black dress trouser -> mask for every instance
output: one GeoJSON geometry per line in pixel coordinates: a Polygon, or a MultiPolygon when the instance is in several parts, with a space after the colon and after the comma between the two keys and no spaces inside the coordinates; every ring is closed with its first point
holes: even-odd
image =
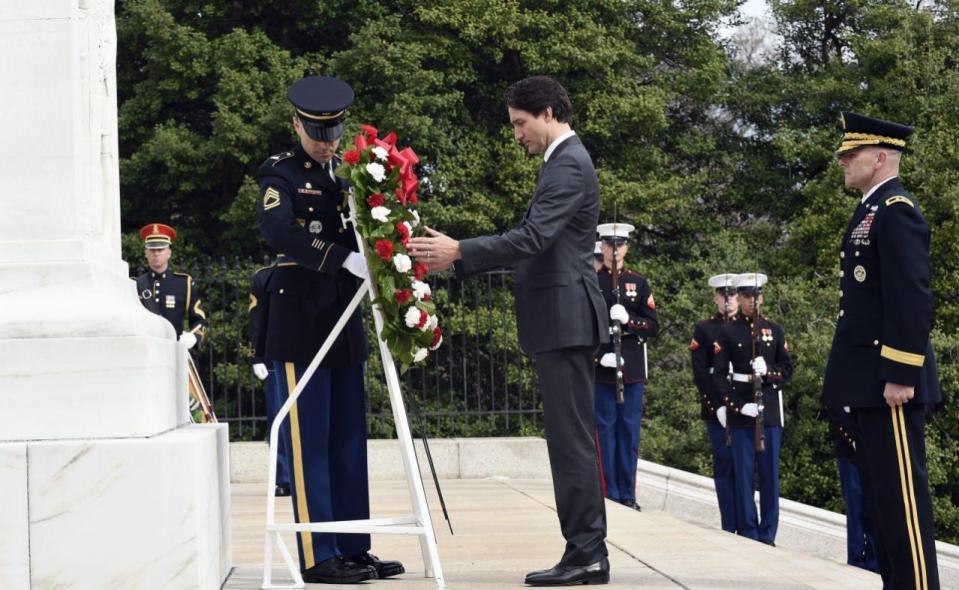
{"type": "Polygon", "coordinates": [[[543,403],[545,431],[557,510],[566,546],[560,565],[579,566],[592,564],[607,556],[606,538],[606,515],[600,480],[594,400],[594,347],[577,347],[537,353],[535,359],[543,403]]]}
{"type": "Polygon", "coordinates": [[[863,458],[858,464],[867,483],[864,487],[875,530],[877,553],[884,590],[940,590],[934,536],[934,526],[925,449],[924,433],[927,411],[926,406],[907,404],[896,408],[856,408],[855,413],[858,432],[857,453],[863,458]]]}

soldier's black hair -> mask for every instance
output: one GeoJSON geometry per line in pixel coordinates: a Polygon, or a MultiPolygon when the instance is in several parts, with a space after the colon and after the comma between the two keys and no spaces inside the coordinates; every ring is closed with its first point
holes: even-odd
{"type": "Polygon", "coordinates": [[[573,109],[568,93],[562,85],[554,78],[547,76],[534,76],[519,81],[511,85],[505,93],[506,104],[510,107],[526,111],[537,117],[541,116],[547,108],[552,108],[552,116],[562,123],[570,123],[572,119],[573,109]]]}

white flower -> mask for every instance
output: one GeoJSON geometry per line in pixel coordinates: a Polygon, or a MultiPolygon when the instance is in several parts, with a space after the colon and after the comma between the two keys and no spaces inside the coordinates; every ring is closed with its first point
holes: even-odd
{"type": "Polygon", "coordinates": [[[412,288],[414,296],[417,300],[421,300],[427,295],[431,295],[431,290],[430,286],[426,283],[415,279],[412,283],[412,288]]]}
{"type": "Polygon", "coordinates": [[[420,222],[420,217],[417,211],[415,210],[409,210],[410,213],[414,216],[414,220],[412,223],[412,227],[416,227],[420,222]]]}
{"type": "Polygon", "coordinates": [[[394,266],[398,272],[404,273],[409,271],[412,267],[412,262],[409,256],[402,254],[396,254],[393,258],[394,266]]]}
{"type": "Polygon", "coordinates": [[[443,337],[440,334],[439,338],[435,344],[429,347],[429,350],[434,351],[438,349],[441,345],[443,341],[443,337]]]}
{"type": "Polygon", "coordinates": [[[426,348],[420,348],[416,350],[413,359],[413,363],[418,363],[424,360],[428,356],[428,352],[426,348]]]}
{"type": "Polygon", "coordinates": [[[429,315],[426,325],[427,330],[431,331],[438,326],[438,317],[435,315],[429,315]]]}
{"type": "Polygon", "coordinates": [[[380,222],[385,223],[389,221],[388,215],[392,212],[389,208],[382,206],[378,206],[371,209],[371,214],[374,219],[380,222]]]}
{"type": "Polygon", "coordinates": [[[421,317],[421,310],[420,310],[414,306],[410,306],[405,314],[404,319],[407,326],[411,328],[415,327],[419,324],[421,317]]]}
{"type": "Polygon", "coordinates": [[[374,146],[371,150],[374,155],[380,160],[387,160],[388,156],[387,150],[379,146],[374,146]]]}
{"type": "Polygon", "coordinates": [[[378,163],[374,163],[366,164],[366,170],[376,182],[382,182],[386,176],[386,172],[384,166],[378,163]]]}

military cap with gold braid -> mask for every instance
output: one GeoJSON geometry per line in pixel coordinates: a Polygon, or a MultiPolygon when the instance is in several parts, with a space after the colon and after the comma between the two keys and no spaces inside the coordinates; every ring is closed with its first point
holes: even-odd
{"type": "Polygon", "coordinates": [[[354,101],[354,93],[350,85],[336,78],[325,76],[310,76],[297,81],[288,90],[287,97],[296,110],[296,115],[309,137],[317,141],[334,141],[343,135],[343,124],[347,108],[354,101]]]}
{"type": "Polygon", "coordinates": [[[914,128],[906,125],[874,118],[850,112],[842,112],[841,119],[844,133],[840,147],[836,151],[837,156],[865,147],[873,146],[893,149],[901,151],[905,150],[907,138],[914,132],[914,128]]]}
{"type": "Polygon", "coordinates": [[[163,249],[171,246],[172,242],[176,239],[176,231],[171,226],[160,223],[152,223],[141,228],[139,234],[147,249],[163,249]]]}

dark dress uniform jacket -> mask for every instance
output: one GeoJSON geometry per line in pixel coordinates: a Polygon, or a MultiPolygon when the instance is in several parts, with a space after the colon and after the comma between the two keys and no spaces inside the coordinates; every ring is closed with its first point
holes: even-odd
{"type": "Polygon", "coordinates": [[[264,359],[269,311],[269,299],[267,290],[270,279],[277,267],[273,265],[257,270],[252,279],[248,315],[248,340],[254,351],[252,364],[264,363],[264,359]]]}
{"type": "Polygon", "coordinates": [[[713,379],[714,367],[714,342],[722,340],[723,316],[718,313],[708,319],[701,321],[695,326],[693,336],[689,346],[692,358],[693,380],[700,394],[701,418],[705,420],[718,421],[715,414],[717,409],[723,405],[722,396],[713,379]]]}
{"type": "MultiPolygon", "coordinates": [[[[625,361],[624,374],[624,383],[646,382],[648,377],[646,373],[646,352],[642,344],[658,333],[658,323],[654,299],[647,279],[642,275],[623,268],[619,277],[620,303],[624,306],[630,317],[628,324],[623,326],[621,345],[622,355],[625,361]]],[[[601,346],[596,356],[596,383],[615,383],[615,370],[598,364],[603,354],[615,351],[612,342],[601,346]]],[[[612,287],[612,272],[604,266],[597,273],[598,283],[608,309],[617,303],[612,287]]]]}
{"type": "Polygon", "coordinates": [[[885,382],[915,386],[915,396],[911,404],[934,404],[941,399],[935,362],[929,337],[931,327],[933,304],[929,283],[930,231],[916,201],[903,187],[898,178],[893,178],[879,187],[864,203],[859,205],[846,230],[840,252],[840,310],[833,342],[824,377],[823,400],[828,407],[887,407],[883,395],[885,382]]]}
{"type": "MultiPolygon", "coordinates": [[[[714,344],[714,368],[713,381],[722,394],[724,403],[727,408],[727,423],[730,427],[743,428],[754,427],[756,419],[739,414],[745,404],[754,402],[753,383],[727,379],[730,361],[732,365],[732,372],[745,375],[753,374],[750,362],[752,358],[752,341],[751,319],[740,313],[722,330],[722,339],[714,344]]],[[[756,355],[765,358],[768,373],[761,378],[763,383],[764,426],[784,426],[784,412],[782,391],[783,385],[791,376],[793,368],[782,326],[760,315],[758,322],[758,340],[756,344],[756,355]]]]}
{"type": "Polygon", "coordinates": [[[484,236],[460,241],[462,260],[456,263],[457,274],[463,276],[514,264],[516,272],[514,292],[519,338],[522,349],[529,354],[580,346],[594,346],[609,339],[606,308],[593,265],[593,253],[599,206],[599,184],[590,157],[578,137],[572,136],[558,145],[541,169],[529,210],[516,228],[497,236],[484,236]]]}
{"type": "Polygon", "coordinates": [[[151,269],[137,277],[136,282],[140,300],[146,309],[167,319],[173,326],[178,337],[182,334],[184,318],[189,318],[189,330],[195,334],[199,345],[208,324],[205,313],[200,306],[200,300],[195,282],[189,274],[176,272],[169,269],[163,273],[154,273],[151,269]]]}
{"type": "MultiPolygon", "coordinates": [[[[344,227],[340,215],[345,211],[344,198],[347,182],[330,176],[330,172],[312,158],[299,145],[292,150],[273,156],[261,165],[258,174],[260,196],[257,205],[259,227],[268,245],[279,253],[277,266],[266,287],[270,315],[266,330],[263,354],[267,361],[310,363],[360,285],[359,279],[341,267],[349,253],[358,250],[352,227],[344,227]]],[[[361,316],[358,309],[351,317],[320,366],[325,367],[343,367],[363,362],[367,356],[367,343],[361,316]]],[[[340,160],[334,159],[334,169],[340,160]]]]}

